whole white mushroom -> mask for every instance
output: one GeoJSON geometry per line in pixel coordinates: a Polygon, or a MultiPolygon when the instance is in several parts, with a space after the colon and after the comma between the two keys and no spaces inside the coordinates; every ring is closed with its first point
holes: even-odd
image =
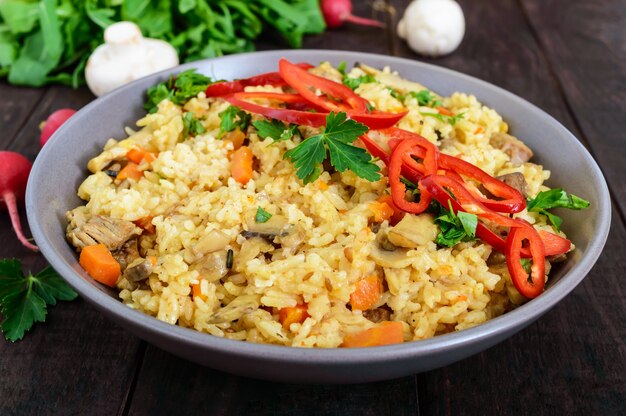
{"type": "Polygon", "coordinates": [[[398,36],[406,40],[411,49],[420,54],[430,56],[439,56],[447,54],[455,50],[462,41],[465,30],[465,21],[463,11],[457,2],[453,0],[414,0],[407,8],[397,27],[398,36]]]}
{"type": "Polygon", "coordinates": [[[105,43],[97,47],[86,62],[85,77],[88,86],[95,96],[100,96],[122,85],[144,76],[179,65],[179,59],[176,51],[169,43],[160,40],[143,37],[140,29],[135,23],[125,21],[115,23],[107,27],[104,33],[105,43]]]}

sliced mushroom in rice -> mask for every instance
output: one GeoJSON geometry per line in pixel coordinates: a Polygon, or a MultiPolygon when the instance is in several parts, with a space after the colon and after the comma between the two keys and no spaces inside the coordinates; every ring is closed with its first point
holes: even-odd
{"type": "Polygon", "coordinates": [[[212,230],[203,236],[184,251],[184,260],[189,264],[197,263],[208,254],[221,250],[224,250],[231,240],[231,238],[220,230],[212,230]]]}
{"type": "MultiPolygon", "coordinates": [[[[142,231],[139,227],[135,226],[132,222],[107,216],[96,215],[78,227],[70,229],[71,225],[71,220],[67,232],[67,238],[77,249],[81,250],[86,246],[102,243],[111,251],[117,250],[132,237],[140,235],[142,231]]],[[[71,211],[66,215],[71,216],[71,211]]]]}
{"type": "Polygon", "coordinates": [[[372,322],[377,323],[385,321],[389,321],[391,317],[391,311],[384,307],[380,307],[374,309],[366,310],[362,312],[363,316],[372,322]]]}
{"type": "Polygon", "coordinates": [[[151,260],[142,258],[138,258],[128,265],[123,274],[123,278],[124,278],[131,282],[139,282],[144,280],[148,278],[152,273],[153,269],[153,265],[151,260]]]}
{"type": "Polygon", "coordinates": [[[413,263],[413,259],[407,256],[409,249],[397,247],[388,241],[387,237],[384,233],[384,231],[379,231],[377,240],[374,243],[370,252],[370,256],[379,266],[393,268],[403,268],[408,266],[413,263]]]}
{"type": "Polygon", "coordinates": [[[290,224],[288,222],[287,218],[279,214],[274,214],[265,222],[256,222],[253,216],[246,223],[246,229],[240,233],[241,235],[247,238],[255,237],[259,237],[271,240],[277,237],[285,237],[291,233],[294,227],[290,224]]]}
{"type": "Polygon", "coordinates": [[[208,323],[212,324],[216,324],[235,321],[241,318],[245,315],[254,311],[260,306],[260,295],[241,295],[236,298],[230,303],[221,309],[217,310],[209,320],[208,323]]]}
{"type": "Polygon", "coordinates": [[[203,278],[209,282],[213,282],[219,280],[228,274],[229,270],[227,259],[228,255],[227,250],[221,250],[207,254],[199,261],[191,265],[190,269],[198,271],[203,278]]]}
{"type": "Polygon", "coordinates": [[[132,238],[125,243],[116,251],[112,253],[114,257],[121,267],[122,271],[126,269],[132,262],[141,257],[138,246],[138,238],[132,238]]]}
{"type": "Polygon", "coordinates": [[[407,248],[416,248],[427,244],[436,240],[438,231],[437,226],[434,222],[434,216],[430,214],[412,215],[408,214],[403,217],[401,221],[389,229],[387,234],[389,242],[396,246],[407,248]]]}

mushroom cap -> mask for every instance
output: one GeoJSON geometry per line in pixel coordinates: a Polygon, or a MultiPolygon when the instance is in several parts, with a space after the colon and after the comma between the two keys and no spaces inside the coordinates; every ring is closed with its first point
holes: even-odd
{"type": "Polygon", "coordinates": [[[411,49],[421,54],[431,56],[438,56],[450,53],[456,49],[462,41],[465,31],[465,21],[463,11],[457,2],[453,0],[414,0],[407,8],[403,17],[398,24],[397,31],[399,36],[407,41],[411,49]]]}

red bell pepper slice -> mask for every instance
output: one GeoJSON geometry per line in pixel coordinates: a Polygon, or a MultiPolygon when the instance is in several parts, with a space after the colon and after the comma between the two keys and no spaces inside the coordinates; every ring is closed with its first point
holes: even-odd
{"type": "Polygon", "coordinates": [[[345,112],[352,110],[361,113],[366,113],[368,101],[356,94],[348,87],[328,79],[314,75],[283,58],[279,62],[279,72],[282,79],[304,97],[308,100],[330,111],[345,112]],[[317,95],[316,90],[322,91],[323,95],[317,95]]]}
{"type": "Polygon", "coordinates": [[[316,113],[304,111],[286,109],[267,107],[246,101],[240,98],[242,93],[236,93],[232,95],[224,97],[224,99],[233,105],[255,114],[260,114],[266,117],[283,121],[283,122],[314,127],[324,126],[326,123],[326,113],[316,113]]]}
{"type": "MultiPolygon", "coordinates": [[[[388,168],[389,182],[392,198],[395,205],[399,208],[407,212],[418,214],[424,212],[428,207],[432,200],[432,196],[425,188],[421,180],[418,183],[418,188],[420,192],[420,199],[418,203],[405,200],[406,188],[405,184],[400,179],[402,171],[402,167],[406,165],[406,156],[411,155],[415,147],[422,147],[426,148],[426,155],[423,160],[423,165],[420,169],[424,172],[432,173],[436,172],[437,165],[437,151],[433,144],[418,136],[406,139],[400,142],[393,151],[390,160],[388,168]]],[[[416,167],[418,164],[414,160],[416,167]]]]}
{"type": "MultiPolygon", "coordinates": [[[[536,230],[544,244],[545,256],[554,256],[568,253],[571,248],[571,242],[567,239],[556,234],[542,230],[536,230]]],[[[483,224],[479,222],[476,231],[476,236],[491,246],[496,250],[504,253],[506,250],[506,240],[495,233],[483,224]]],[[[523,247],[521,251],[521,258],[531,258],[531,253],[527,248],[523,247]]],[[[519,219],[516,221],[523,221],[519,219]]]]}
{"type": "Polygon", "coordinates": [[[366,125],[371,129],[375,130],[384,129],[394,126],[397,122],[405,116],[408,112],[393,113],[374,111],[367,113],[360,113],[353,111],[347,111],[348,118],[349,118],[366,125]]]}
{"type": "MultiPolygon", "coordinates": [[[[206,88],[206,97],[220,97],[238,92],[243,92],[246,86],[259,86],[264,85],[283,86],[287,85],[278,72],[269,72],[250,77],[245,79],[241,79],[232,81],[225,81],[213,83],[206,88]]],[[[307,70],[313,67],[313,65],[306,63],[299,63],[295,65],[306,70],[307,70]]]]}
{"type": "Polygon", "coordinates": [[[545,283],[545,251],[543,242],[535,229],[531,225],[524,224],[524,226],[512,228],[507,238],[505,255],[508,269],[514,285],[519,292],[524,296],[528,298],[535,298],[543,291],[545,283]],[[528,241],[532,262],[530,275],[524,268],[521,263],[521,257],[522,245],[524,241],[528,241]]]}

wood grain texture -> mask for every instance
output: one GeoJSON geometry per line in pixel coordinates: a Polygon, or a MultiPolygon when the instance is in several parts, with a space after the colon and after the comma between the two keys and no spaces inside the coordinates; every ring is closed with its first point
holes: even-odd
{"type": "Polygon", "coordinates": [[[0,143],[2,143],[1,150],[5,150],[14,139],[17,134],[28,122],[28,117],[39,102],[45,93],[45,89],[32,89],[23,88],[2,84],[2,88],[0,92],[0,132],[2,136],[0,143]]]}
{"type": "MultiPolygon", "coordinates": [[[[135,372],[140,341],[108,320],[91,306],[80,299],[72,302],[59,302],[55,307],[49,307],[45,324],[37,323],[22,341],[12,343],[0,337],[0,368],[2,372],[0,379],[0,415],[84,414],[105,415],[115,414],[121,406],[135,372]]],[[[12,107],[22,109],[11,114],[10,130],[15,126],[21,126],[13,135],[0,134],[0,149],[18,151],[33,160],[39,150],[39,122],[47,117],[54,110],[65,107],[79,108],[91,100],[93,96],[85,89],[75,91],[65,87],[51,87],[39,90],[11,87],[0,83],[0,106],[6,106],[5,96],[21,97],[12,107]],[[33,101],[33,97],[42,97],[39,101],[33,101]]],[[[0,211],[0,258],[15,257],[22,259],[25,271],[39,271],[47,264],[42,255],[25,249],[15,238],[6,211],[0,211]]],[[[19,209],[25,234],[30,235],[23,206],[19,209]]]]}
{"type": "MultiPolygon", "coordinates": [[[[626,271],[626,263],[623,259],[625,228],[619,216],[614,212],[613,228],[604,253],[586,280],[552,311],[522,332],[485,352],[448,367],[418,375],[420,410],[425,415],[462,414],[477,406],[483,414],[507,413],[512,414],[619,414],[626,402],[624,369],[626,365],[626,305],[619,277],[626,271]]],[[[494,2],[460,1],[466,15],[467,27],[466,37],[461,46],[453,55],[426,61],[461,71],[508,89],[542,108],[560,121],[580,138],[585,138],[577,128],[579,121],[572,118],[560,90],[560,86],[533,35],[522,11],[515,0],[494,2]]],[[[399,56],[416,57],[399,39],[394,45],[394,50],[399,56]]],[[[399,10],[409,2],[399,1],[394,3],[399,10]]],[[[605,160],[604,167],[613,166],[614,161],[605,160]]],[[[626,70],[620,74],[623,81],[626,70]]]]}
{"type": "Polygon", "coordinates": [[[537,37],[548,61],[552,67],[568,105],[576,116],[583,134],[587,137],[595,158],[600,164],[612,190],[623,217],[626,209],[626,140],[624,136],[626,91],[626,37],[624,29],[626,22],[626,4],[621,0],[584,1],[580,0],[569,1],[565,8],[562,1],[552,0],[519,0],[537,37]]]}
{"type": "Polygon", "coordinates": [[[342,386],[283,384],[235,376],[193,364],[149,345],[128,415],[178,414],[236,415],[334,415],[391,416],[414,415],[417,411],[415,376],[382,382],[342,386]]]}

